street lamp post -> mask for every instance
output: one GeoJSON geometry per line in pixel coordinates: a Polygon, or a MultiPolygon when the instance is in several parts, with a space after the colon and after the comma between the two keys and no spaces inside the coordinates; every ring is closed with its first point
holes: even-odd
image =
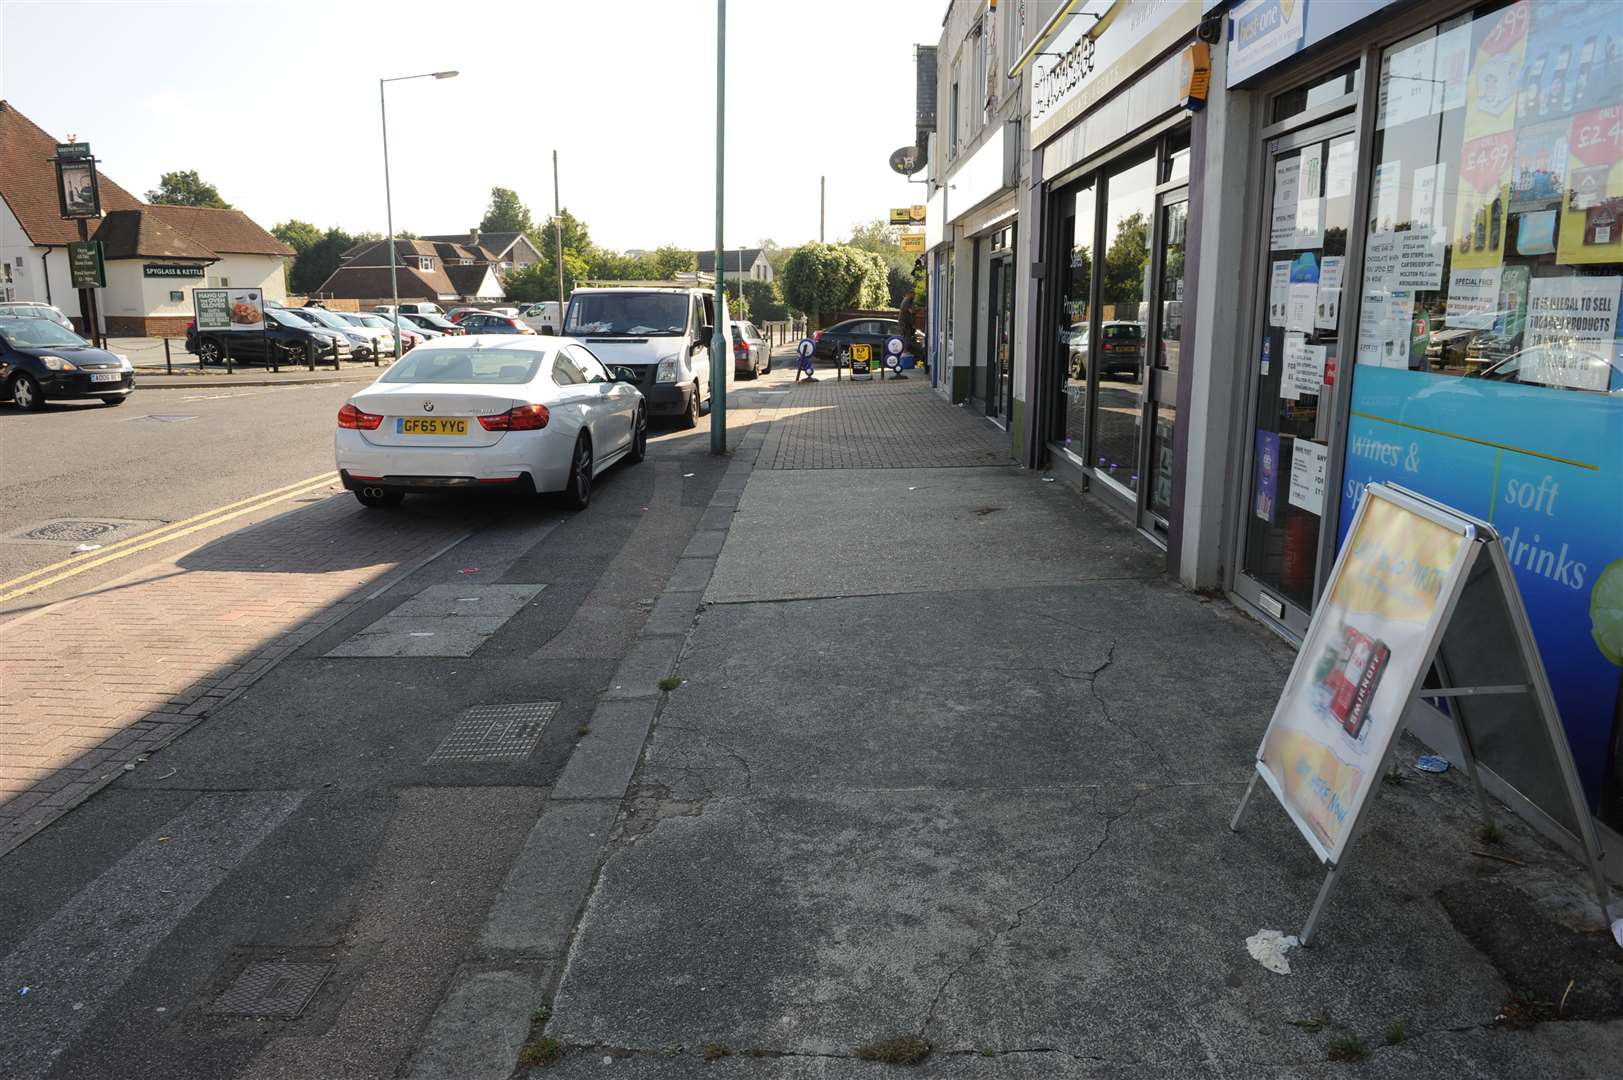
{"type": "Polygon", "coordinates": [[[386,209],[392,306],[391,319],[394,337],[394,355],[397,361],[401,355],[401,336],[399,324],[400,319],[397,274],[397,258],[392,222],[392,195],[390,185],[385,94],[385,83],[423,78],[448,79],[459,75],[455,69],[402,77],[380,78],[380,118],[382,122],[383,150],[385,177],[386,209]]]}

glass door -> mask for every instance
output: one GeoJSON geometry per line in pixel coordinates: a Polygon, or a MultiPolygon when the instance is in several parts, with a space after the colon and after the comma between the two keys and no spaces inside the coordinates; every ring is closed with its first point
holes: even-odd
{"type": "Polygon", "coordinates": [[[1158,201],[1157,242],[1159,253],[1158,282],[1145,383],[1145,421],[1148,432],[1147,457],[1140,470],[1149,480],[1145,492],[1145,527],[1165,532],[1172,499],[1178,373],[1180,361],[1189,190],[1185,187],[1161,194],[1158,201]]]}
{"type": "Polygon", "coordinates": [[[989,362],[986,372],[986,394],[987,416],[1007,422],[1010,407],[1009,398],[1012,387],[1012,340],[1014,289],[1013,258],[1006,255],[992,259],[990,277],[989,362]]]}
{"type": "Polygon", "coordinates": [[[1090,387],[1087,359],[1093,319],[1094,260],[1097,190],[1092,180],[1059,196],[1060,215],[1056,249],[1061,273],[1058,293],[1056,337],[1050,339],[1051,359],[1046,366],[1051,404],[1048,441],[1085,467],[1089,462],[1088,428],[1090,387]]]}
{"type": "Polygon", "coordinates": [[[1332,416],[1330,404],[1339,364],[1343,271],[1352,216],[1356,149],[1355,120],[1349,116],[1270,141],[1264,161],[1265,193],[1260,242],[1265,255],[1260,264],[1251,361],[1253,401],[1246,451],[1248,497],[1242,507],[1236,592],[1298,633],[1305,632],[1313,602],[1324,514],[1336,505],[1325,490],[1332,416]]]}
{"type": "Polygon", "coordinates": [[[1104,199],[1105,238],[1101,268],[1101,302],[1097,341],[1089,344],[1087,363],[1095,379],[1093,462],[1096,476],[1138,505],[1142,453],[1143,397],[1147,332],[1154,279],[1151,262],[1157,162],[1152,156],[1107,175],[1104,199]]]}

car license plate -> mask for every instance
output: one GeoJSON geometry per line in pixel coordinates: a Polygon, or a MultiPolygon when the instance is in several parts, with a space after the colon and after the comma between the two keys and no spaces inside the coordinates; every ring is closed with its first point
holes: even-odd
{"type": "Polygon", "coordinates": [[[114,372],[110,373],[91,373],[91,381],[96,383],[105,382],[115,382],[120,381],[122,377],[121,373],[114,372]]]}
{"type": "Polygon", "coordinates": [[[405,435],[428,436],[455,436],[467,434],[468,423],[467,418],[411,416],[409,417],[397,417],[397,433],[405,435]]]}
{"type": "Polygon", "coordinates": [[[850,348],[850,359],[854,361],[863,362],[867,362],[871,360],[871,345],[863,343],[853,343],[850,348]]]}

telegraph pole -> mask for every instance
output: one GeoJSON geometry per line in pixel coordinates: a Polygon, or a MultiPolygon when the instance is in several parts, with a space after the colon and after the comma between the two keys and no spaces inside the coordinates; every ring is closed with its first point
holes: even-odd
{"type": "Polygon", "coordinates": [[[717,0],[716,136],[715,275],[714,319],[711,352],[711,451],[716,454],[727,453],[726,414],[728,343],[730,335],[726,314],[723,226],[724,186],[724,164],[726,0],[717,0]]]}
{"type": "Polygon", "coordinates": [[[566,300],[564,293],[564,270],[561,233],[562,228],[558,172],[558,152],[553,150],[553,161],[555,205],[554,225],[555,229],[555,247],[558,284],[558,294],[560,309],[558,320],[560,334],[562,330],[562,308],[566,300]]]}

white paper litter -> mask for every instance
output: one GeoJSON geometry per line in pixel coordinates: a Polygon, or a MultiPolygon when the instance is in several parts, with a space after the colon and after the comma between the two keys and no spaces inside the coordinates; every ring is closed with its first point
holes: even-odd
{"type": "Polygon", "coordinates": [[[1247,950],[1251,956],[1271,972],[1284,975],[1290,975],[1290,965],[1286,955],[1292,949],[1299,946],[1299,939],[1294,935],[1286,935],[1277,930],[1262,929],[1246,939],[1247,950]]]}
{"type": "Polygon", "coordinates": [[[1618,918],[1611,923],[1611,931],[1613,936],[1620,948],[1623,948],[1623,918],[1618,918]]]}

